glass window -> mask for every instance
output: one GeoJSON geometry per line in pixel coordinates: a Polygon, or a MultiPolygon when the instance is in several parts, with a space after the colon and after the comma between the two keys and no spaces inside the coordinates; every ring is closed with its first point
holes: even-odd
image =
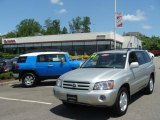
{"type": "Polygon", "coordinates": [[[63,61],[66,61],[65,56],[62,54],[48,54],[44,55],[39,55],[37,58],[37,62],[60,62],[62,58],[63,59],[65,60],[63,61]]]}
{"type": "Polygon", "coordinates": [[[72,42],[62,42],[62,46],[67,46],[71,45],[72,47],[72,42]]]}
{"type": "Polygon", "coordinates": [[[147,63],[151,61],[151,59],[148,53],[147,52],[143,52],[143,56],[146,62],[147,63]]]}
{"type": "Polygon", "coordinates": [[[84,42],[73,42],[73,45],[84,45],[84,42]]]}
{"type": "Polygon", "coordinates": [[[25,63],[27,58],[26,56],[22,56],[24,57],[19,57],[17,61],[17,63],[25,63]]]}
{"type": "Polygon", "coordinates": [[[136,51],[136,55],[138,60],[139,65],[145,64],[146,62],[146,60],[145,59],[142,51],[138,51],[137,53],[136,51]]]}
{"type": "Polygon", "coordinates": [[[138,62],[135,52],[131,52],[129,56],[129,64],[131,64],[133,62],[138,62]]]}
{"type": "Polygon", "coordinates": [[[42,46],[52,46],[52,44],[50,43],[42,43],[42,46]]]}
{"type": "Polygon", "coordinates": [[[102,53],[100,54],[95,54],[91,55],[91,56],[82,66],[82,68],[120,68],[120,69],[125,67],[126,57],[126,53],[102,53]]]}
{"type": "Polygon", "coordinates": [[[96,45],[96,40],[95,42],[91,41],[87,41],[89,42],[85,42],[85,45],[96,45]]]}
{"type": "Polygon", "coordinates": [[[110,41],[97,41],[97,45],[110,45],[110,41]]]}
{"type": "Polygon", "coordinates": [[[52,46],[61,46],[61,43],[55,42],[56,43],[52,43],[52,46]]]}
{"type": "Polygon", "coordinates": [[[60,62],[62,58],[63,59],[65,60],[63,61],[66,61],[65,56],[62,54],[52,54],[48,55],[48,61],[51,62],[60,62]]]}
{"type": "Polygon", "coordinates": [[[49,62],[47,60],[47,56],[45,55],[39,55],[37,58],[37,62],[49,62]]]}
{"type": "Polygon", "coordinates": [[[25,44],[25,47],[33,47],[35,45],[33,44],[25,44]]]}

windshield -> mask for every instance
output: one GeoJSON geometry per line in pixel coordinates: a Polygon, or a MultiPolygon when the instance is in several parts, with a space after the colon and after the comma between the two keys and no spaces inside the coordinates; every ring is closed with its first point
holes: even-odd
{"type": "Polygon", "coordinates": [[[126,53],[103,53],[99,54],[95,54],[91,55],[89,59],[83,64],[81,68],[123,68],[125,67],[126,57],[126,53]]]}

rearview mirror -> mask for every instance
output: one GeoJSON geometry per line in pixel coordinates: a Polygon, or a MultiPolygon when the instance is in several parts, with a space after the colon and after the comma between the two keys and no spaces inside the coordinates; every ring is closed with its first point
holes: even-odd
{"type": "Polygon", "coordinates": [[[137,62],[133,62],[130,64],[130,68],[138,68],[139,67],[139,63],[137,62]]]}

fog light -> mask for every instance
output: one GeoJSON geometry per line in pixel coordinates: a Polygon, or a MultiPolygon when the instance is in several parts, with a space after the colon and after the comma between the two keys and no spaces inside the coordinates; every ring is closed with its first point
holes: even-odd
{"type": "Polygon", "coordinates": [[[105,101],[106,100],[106,96],[104,95],[100,95],[99,100],[101,101],[105,101]]]}

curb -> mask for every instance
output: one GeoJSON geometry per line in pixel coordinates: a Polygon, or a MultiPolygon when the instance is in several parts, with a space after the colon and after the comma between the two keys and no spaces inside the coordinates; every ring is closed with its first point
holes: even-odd
{"type": "Polygon", "coordinates": [[[2,86],[15,83],[19,83],[19,80],[12,80],[14,81],[4,82],[0,83],[0,86],[2,86]]]}

